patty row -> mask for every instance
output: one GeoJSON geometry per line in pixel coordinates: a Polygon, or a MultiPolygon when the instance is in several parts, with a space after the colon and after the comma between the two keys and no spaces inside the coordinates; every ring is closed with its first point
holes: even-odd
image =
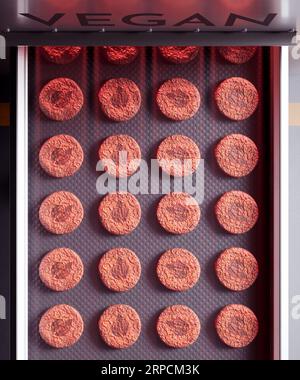
{"type": "MultiPolygon", "coordinates": [[[[157,47],[161,55],[167,62],[175,64],[185,64],[195,59],[198,55],[201,48],[196,46],[162,46],[164,47],[157,47]]],[[[72,62],[80,55],[82,48],[78,46],[43,46],[41,50],[43,57],[49,62],[57,64],[68,64],[72,62]]],[[[103,46],[102,51],[107,61],[110,63],[118,65],[126,65],[132,63],[138,56],[140,52],[140,48],[132,46],[103,46]]],[[[257,49],[256,47],[240,46],[235,46],[231,47],[220,47],[218,50],[221,56],[227,61],[233,64],[243,64],[249,61],[255,54],[257,49]]]]}
{"type": "MultiPolygon", "coordinates": [[[[84,210],[80,200],[73,193],[66,191],[57,191],[47,196],[42,202],[39,209],[39,218],[40,222],[47,231],[53,234],[60,235],[70,233],[79,227],[84,217],[84,210]]],[[[162,229],[169,233],[177,235],[185,234],[194,230],[198,225],[201,218],[201,210],[197,201],[190,194],[183,192],[171,192],[161,197],[157,205],[156,214],[156,218],[162,229]]],[[[133,232],[137,228],[140,223],[142,215],[141,207],[137,198],[132,194],[128,192],[111,192],[104,196],[99,203],[98,212],[99,219],[104,229],[114,235],[126,235],[133,232]]],[[[256,225],[259,215],[259,209],[255,200],[248,194],[241,191],[234,190],[224,193],[215,204],[215,215],[221,227],[230,234],[242,234],[248,232],[256,225]]]]}
{"type": "MultiPolygon", "coordinates": [[[[120,349],[130,347],[137,341],[141,333],[142,325],[139,315],[133,307],[125,304],[117,304],[107,307],[101,315],[98,321],[98,328],[99,334],[104,342],[113,349],[120,349]]],[[[172,348],[183,348],[192,345],[199,338],[201,327],[201,323],[197,314],[190,308],[185,305],[181,305],[175,304],[164,309],[157,318],[156,325],[156,330],[159,337],[164,344],[172,348]]],[[[56,348],[65,348],[74,345],[80,338],[84,331],[84,322],[79,312],[71,306],[66,304],[60,304],[52,307],[45,312],[42,316],[39,323],[39,332],[42,339],[50,346],[56,348]]],[[[231,304],[222,308],[217,315],[215,319],[215,329],[221,341],[228,346],[234,348],[242,348],[247,346],[256,338],[259,328],[259,324],[256,316],[251,309],[246,306],[239,304],[231,304]]]]}
{"type": "MultiPolygon", "coordinates": [[[[50,80],[42,89],[39,95],[39,105],[42,112],[50,119],[57,121],[63,121],[72,119],[79,113],[83,106],[84,102],[84,94],[76,82],[68,78],[62,77],[50,80]]],[[[116,122],[122,122],[130,120],[137,114],[141,107],[142,101],[141,91],[135,82],[127,78],[113,78],[106,81],[101,87],[98,93],[98,100],[103,113],[107,118],[116,122]]],[[[198,111],[201,104],[201,96],[199,91],[195,85],[184,78],[176,77],[168,80],[161,84],[156,94],[156,103],[161,113],[167,118],[174,121],[182,121],[192,118],[198,111]]],[[[244,120],[253,115],[257,108],[259,103],[259,95],[255,86],[247,79],[240,77],[232,77],[224,80],[218,84],[215,90],[214,95],[216,106],[223,115],[231,120],[238,121],[244,120]]]]}
{"type": "MultiPolygon", "coordinates": [[[[122,247],[118,247],[109,250],[101,256],[98,266],[98,271],[99,277],[106,288],[114,292],[124,292],[132,289],[136,286],[140,279],[142,269],[140,261],[136,253],[127,248],[122,247]]],[[[78,285],[82,278],[84,273],[84,265],[79,255],[71,249],[63,247],[57,248],[47,253],[42,259],[39,268],[39,275],[40,279],[47,288],[57,292],[66,291],[73,288],[78,285]]],[[[200,264],[196,256],[185,248],[173,248],[164,252],[157,261],[156,270],[157,277],[161,284],[167,289],[177,292],[187,291],[195,286],[200,278],[201,270],[200,264]]],[[[232,247],[225,250],[220,254],[215,262],[215,272],[221,284],[229,290],[238,291],[246,290],[255,282],[259,271],[258,264],[254,256],[248,251],[242,248],[236,247],[232,247]]]]}
{"type": "MultiPolygon", "coordinates": [[[[73,137],[69,135],[61,134],[52,137],[45,141],[40,150],[39,155],[39,162],[44,171],[51,176],[59,178],[74,175],[80,168],[84,159],[84,153],[79,142],[73,137]]],[[[133,137],[123,134],[109,136],[100,143],[98,151],[98,157],[101,162],[103,171],[106,171],[110,176],[123,178],[131,176],[138,170],[141,164],[142,154],[139,144],[133,137]]],[[[182,135],[171,135],[162,140],[153,156],[162,170],[168,175],[173,176],[180,177],[193,174],[198,169],[201,158],[200,150],[196,143],[189,137],[182,135]]],[[[254,142],[246,136],[241,134],[232,134],[226,136],[218,142],[215,148],[215,158],[221,170],[231,177],[242,177],[251,173],[255,168],[259,159],[259,152],[254,142]]]]}

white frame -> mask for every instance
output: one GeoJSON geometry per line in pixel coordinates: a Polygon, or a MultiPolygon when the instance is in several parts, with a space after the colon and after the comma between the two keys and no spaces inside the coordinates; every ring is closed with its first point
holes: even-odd
{"type": "Polygon", "coordinates": [[[17,110],[16,157],[17,166],[16,173],[16,272],[16,354],[17,360],[23,360],[28,358],[28,202],[28,107],[28,47],[18,47],[17,60],[17,110]]]}
{"type": "Polygon", "coordinates": [[[287,45],[281,48],[280,87],[280,360],[289,360],[289,216],[288,212],[289,208],[289,109],[288,105],[289,99],[289,49],[287,45]]]}
{"type": "MultiPolygon", "coordinates": [[[[17,205],[16,210],[16,237],[17,255],[16,259],[17,279],[17,309],[16,322],[17,340],[16,344],[17,360],[23,360],[28,359],[28,202],[27,204],[28,196],[28,47],[18,47],[17,62],[17,192],[16,199],[17,205]]],[[[288,171],[289,166],[288,161],[288,144],[289,140],[288,129],[288,98],[289,100],[288,78],[289,58],[288,47],[281,47],[280,90],[280,183],[280,359],[285,360],[289,358],[289,283],[288,279],[289,271],[289,265],[288,256],[289,252],[288,237],[288,180],[289,176],[288,171]]]]}

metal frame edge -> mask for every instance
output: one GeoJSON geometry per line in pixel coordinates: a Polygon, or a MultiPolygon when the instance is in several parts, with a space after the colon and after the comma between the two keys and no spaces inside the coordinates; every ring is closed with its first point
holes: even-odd
{"type": "Polygon", "coordinates": [[[289,205],[289,155],[289,113],[288,109],[289,89],[289,51],[288,47],[282,47],[281,50],[280,95],[280,360],[289,360],[289,235],[288,231],[289,225],[289,219],[288,215],[289,205]]]}
{"type": "Polygon", "coordinates": [[[122,31],[116,31],[112,32],[106,31],[74,32],[46,32],[42,31],[30,32],[2,32],[8,46],[28,45],[29,46],[54,45],[73,45],[75,40],[77,45],[84,46],[119,45],[126,44],[140,46],[179,45],[186,45],[187,39],[190,45],[208,46],[241,45],[268,46],[276,46],[291,45],[293,39],[296,34],[295,30],[289,31],[276,31],[270,32],[256,31],[212,31],[208,32],[202,31],[184,31],[180,32],[147,30],[143,31],[122,31]]]}
{"type": "Polygon", "coordinates": [[[17,360],[23,360],[28,358],[28,201],[28,112],[28,47],[22,46],[17,49],[17,121],[16,125],[17,131],[16,135],[17,143],[16,157],[17,163],[16,181],[17,185],[16,192],[16,262],[17,269],[16,290],[16,301],[17,305],[16,310],[16,356],[17,360]]]}

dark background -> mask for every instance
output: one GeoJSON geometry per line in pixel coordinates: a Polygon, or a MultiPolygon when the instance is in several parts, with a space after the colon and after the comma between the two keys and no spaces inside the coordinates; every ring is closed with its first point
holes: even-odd
{"type": "MultiPolygon", "coordinates": [[[[0,240],[0,295],[4,296],[6,300],[6,320],[0,320],[0,360],[9,359],[10,357],[10,347],[9,343],[10,333],[10,258],[9,239],[10,233],[9,204],[10,200],[9,181],[9,159],[10,151],[9,147],[10,131],[10,127],[0,125],[0,240]]],[[[9,55],[6,60],[0,60],[0,103],[5,103],[9,102],[11,93],[10,88],[11,87],[10,76],[9,55]]]]}

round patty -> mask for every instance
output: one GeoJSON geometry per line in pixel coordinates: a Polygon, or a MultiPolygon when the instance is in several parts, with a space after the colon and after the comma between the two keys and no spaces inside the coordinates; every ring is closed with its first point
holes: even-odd
{"type": "Polygon", "coordinates": [[[201,47],[195,46],[163,46],[158,48],[163,58],[170,62],[178,64],[183,63],[187,63],[193,60],[198,55],[200,48],[201,47]]]}
{"type": "Polygon", "coordinates": [[[174,248],[165,252],[159,259],[156,270],[157,271],[157,275],[161,283],[166,287],[171,290],[178,291],[184,291],[189,289],[193,287],[197,282],[200,276],[200,265],[196,257],[192,253],[185,249],[181,248],[174,248]]]}
{"type": "Polygon", "coordinates": [[[141,217],[141,208],[137,198],[133,195],[127,192],[115,192],[106,195],[100,203],[98,211],[102,224],[106,230],[113,234],[118,235],[122,235],[127,234],[133,231],[138,225],[140,221],[141,217]]]}
{"type": "Polygon", "coordinates": [[[138,55],[139,53],[139,49],[138,47],[130,46],[104,46],[103,48],[106,59],[111,63],[115,64],[124,65],[128,64],[134,61],[138,55]]]}
{"type": "Polygon", "coordinates": [[[56,234],[62,234],[69,233],[75,230],[80,224],[82,220],[84,215],[84,211],[82,205],[80,201],[73,193],[65,191],[59,191],[53,193],[44,199],[40,207],[39,212],[39,219],[44,228],[50,232],[56,234]]]}
{"type": "Polygon", "coordinates": [[[77,115],[81,109],[83,105],[84,101],[84,97],[82,92],[79,86],[72,80],[68,78],[57,78],[48,82],[42,89],[39,96],[39,103],[41,111],[50,119],[57,121],[63,121],[71,119],[77,115]]]}
{"type": "Polygon", "coordinates": [[[258,150],[255,144],[251,139],[246,136],[239,134],[232,134],[223,138],[218,144],[215,149],[215,155],[218,164],[221,169],[227,174],[233,177],[241,177],[245,176],[249,174],[253,171],[256,166],[258,162],[259,156],[258,150]]]}
{"type": "Polygon", "coordinates": [[[64,348],[69,347],[76,343],[80,338],[83,332],[84,324],[81,316],[77,310],[70,306],[65,304],[56,305],[45,312],[42,317],[39,324],[39,332],[42,339],[49,345],[55,348],[64,348]]]}
{"type": "Polygon", "coordinates": [[[127,177],[131,175],[136,172],[140,165],[141,159],[141,151],[139,146],[135,139],[130,136],[126,135],[114,135],[106,138],[101,144],[98,152],[99,158],[103,164],[104,170],[108,172],[111,175],[118,177],[127,177]]]}
{"type": "Polygon", "coordinates": [[[57,291],[63,291],[68,290],[76,286],[80,281],[83,275],[84,269],[83,264],[79,256],[72,250],[68,248],[56,248],[45,255],[42,260],[39,267],[39,276],[42,282],[50,289],[57,291]]]}
{"type": "Polygon", "coordinates": [[[253,57],[257,50],[257,47],[249,46],[229,46],[225,47],[221,47],[218,49],[223,58],[229,62],[235,64],[242,64],[247,62],[253,57]]]}
{"type": "Polygon", "coordinates": [[[107,345],[111,347],[119,349],[124,348],[130,347],[136,342],[139,337],[141,330],[141,322],[138,313],[131,307],[127,305],[123,304],[117,304],[109,307],[104,311],[100,318],[98,322],[99,331],[102,338],[107,345]]]}
{"type": "Polygon", "coordinates": [[[167,231],[171,233],[177,234],[181,234],[189,232],[195,229],[199,222],[201,213],[200,208],[197,202],[193,197],[186,193],[175,192],[166,195],[161,199],[158,205],[157,212],[157,218],[161,226],[167,231]]]}
{"type": "Polygon", "coordinates": [[[240,348],[248,346],[255,338],[257,336],[259,327],[257,318],[253,312],[247,307],[243,305],[233,304],[224,307],[219,313],[216,319],[215,324],[216,329],[217,333],[222,341],[227,345],[234,348],[240,348]]]}
{"type": "Polygon", "coordinates": [[[197,145],[193,140],[186,136],[182,135],[173,135],[164,139],[160,144],[157,151],[157,157],[158,163],[162,170],[168,174],[174,176],[180,176],[189,175],[195,172],[200,162],[200,153],[199,149],[197,145]]]}
{"type": "Polygon", "coordinates": [[[215,92],[215,99],[217,106],[221,113],[225,115],[228,118],[236,121],[243,120],[247,119],[254,113],[257,108],[259,101],[259,95],[257,90],[255,86],[249,81],[243,78],[239,77],[232,77],[225,80],[219,84],[215,92]]]}
{"type": "Polygon", "coordinates": [[[71,62],[76,59],[79,55],[82,49],[81,47],[75,46],[43,46],[42,48],[41,46],[43,56],[49,61],[53,63],[60,64],[67,64],[71,62]]]}
{"type": "Polygon", "coordinates": [[[195,85],[183,78],[174,78],[164,82],[160,87],[157,92],[156,99],[157,104],[161,112],[168,118],[176,121],[180,121],[189,119],[194,116],[200,107],[201,99],[199,92],[195,85]]]}
{"type": "Polygon", "coordinates": [[[141,265],[139,260],[135,253],[131,250],[126,248],[114,248],[105,253],[101,258],[99,264],[98,269],[100,277],[105,286],[110,289],[117,292],[126,291],[133,288],[139,280],[141,273],[141,265]]]}
{"type": "Polygon", "coordinates": [[[240,191],[230,191],[221,196],[221,197],[216,204],[215,209],[216,216],[218,221],[223,228],[227,231],[234,234],[239,234],[247,232],[254,227],[258,219],[259,213],[258,207],[254,199],[248,194],[244,192],[240,191]]]}
{"type": "Polygon", "coordinates": [[[101,108],[105,115],[110,119],[116,121],[125,121],[129,120],[135,116],[139,110],[141,105],[141,96],[140,91],[138,87],[132,80],[125,78],[114,78],[106,81],[99,91],[98,96],[101,108]]]}
{"type": "Polygon", "coordinates": [[[160,338],[165,344],[171,347],[176,348],[182,348],[187,347],[194,343],[197,339],[200,333],[201,326],[200,321],[198,317],[195,312],[188,307],[184,305],[173,305],[166,308],[160,315],[157,321],[157,331],[160,338]]]}
{"type": "Polygon", "coordinates": [[[215,263],[215,268],[216,274],[220,282],[227,288],[234,291],[239,291],[244,290],[250,287],[255,281],[258,275],[259,270],[257,261],[253,255],[248,251],[242,248],[233,247],[225,250],[221,253],[215,263]]]}
{"type": "Polygon", "coordinates": [[[82,164],[84,156],[83,151],[78,141],[74,137],[67,135],[57,135],[48,139],[42,146],[39,153],[39,161],[42,168],[50,175],[56,177],[65,177],[73,175],[74,173],[78,171],[82,164]]]}

